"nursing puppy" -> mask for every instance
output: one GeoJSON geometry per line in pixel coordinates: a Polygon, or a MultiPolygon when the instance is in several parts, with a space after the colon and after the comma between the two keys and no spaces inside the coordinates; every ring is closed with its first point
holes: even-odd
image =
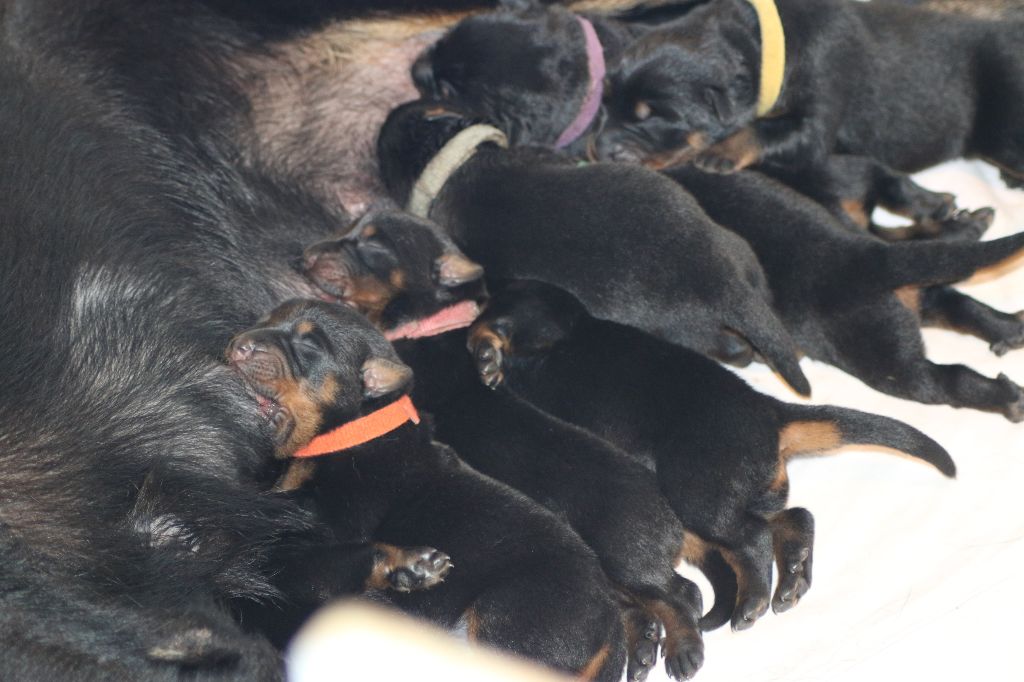
{"type": "Polygon", "coordinates": [[[717,606],[700,623],[706,629],[719,626],[729,618],[735,598],[735,580],[718,555],[694,553],[684,529],[659,492],[653,474],[601,439],[548,415],[505,391],[490,391],[480,384],[462,332],[448,331],[453,325],[468,326],[478,314],[475,295],[455,302],[441,272],[461,255],[435,225],[404,213],[384,212],[363,219],[362,226],[345,238],[316,245],[307,250],[308,275],[334,294],[347,290],[340,300],[362,311],[368,309],[356,283],[369,290],[388,290],[379,320],[376,325],[396,341],[396,350],[416,374],[415,402],[434,416],[437,438],[453,446],[472,467],[523,492],[566,520],[595,551],[606,573],[627,598],[628,679],[642,679],[656,660],[657,641],[650,639],[650,619],[663,623],[666,630],[666,663],[671,676],[689,678],[704,660],[698,627],[701,599],[694,585],[672,571],[680,556],[702,567],[715,589],[717,606]],[[471,314],[458,317],[444,311],[457,310],[466,303],[472,304],[471,314]]]}
{"type": "MultiPolygon", "coordinates": [[[[805,353],[850,373],[878,391],[924,403],[950,405],[1000,413],[1013,422],[1024,420],[1024,391],[1005,374],[991,380],[963,365],[940,365],[928,361],[920,333],[921,324],[946,327],[983,338],[997,355],[1024,346],[1024,314],[1007,314],[995,310],[946,285],[965,279],[979,270],[1013,260],[1023,254],[1024,233],[990,241],[934,241],[888,244],[865,234],[846,231],[818,205],[768,177],[751,171],[723,176],[688,167],[668,172],[694,195],[713,219],[742,236],[754,249],[767,274],[777,310],[805,353]]],[[[977,217],[979,235],[992,217],[983,209],[977,217]]]]}
{"type": "Polygon", "coordinates": [[[625,51],[612,78],[601,145],[609,154],[619,147],[644,157],[686,154],[707,171],[730,172],[755,164],[770,169],[819,168],[832,153],[864,155],[901,171],[912,172],[959,156],[980,157],[998,165],[1007,184],[1020,186],[1024,178],[1024,15],[983,18],[882,2],[776,0],[784,36],[785,66],[779,97],[759,102],[765,93],[762,52],[777,45],[762,46],[761,23],[751,3],[744,0],[715,0],[695,9],[678,21],[635,42],[625,51]]]}
{"type": "Polygon", "coordinates": [[[530,277],[555,283],[575,293],[595,316],[627,323],[712,356],[741,363],[749,362],[755,350],[800,393],[809,393],[809,386],[798,364],[791,339],[772,310],[769,293],[757,260],[744,242],[708,219],[689,195],[664,176],[640,167],[611,164],[575,165],[552,152],[538,148],[502,149],[502,133],[429,101],[417,101],[394,110],[381,131],[378,147],[383,180],[394,197],[441,225],[456,243],[495,278],[530,277]]]}
{"type": "Polygon", "coordinates": [[[889,446],[928,462],[950,477],[956,470],[948,454],[939,445],[909,425],[887,418],[832,406],[803,406],[785,403],[752,390],[742,379],[697,353],[671,345],[629,327],[592,318],[571,295],[547,284],[518,282],[496,295],[469,334],[482,380],[490,386],[503,384],[543,409],[602,436],[656,469],[661,489],[683,523],[696,534],[726,549],[724,556],[737,573],[739,592],[731,622],[734,629],[749,628],[771,606],[777,613],[793,607],[806,592],[811,582],[813,518],[805,508],[784,508],[788,492],[786,465],[791,458],[827,452],[851,443],[889,446]],[[773,555],[781,576],[773,598],[771,592],[773,555]]]}
{"type": "MultiPolygon", "coordinates": [[[[628,162],[643,161],[654,168],[668,167],[692,159],[694,153],[661,143],[633,124],[637,103],[630,101],[625,112],[619,61],[632,45],[660,25],[668,24],[699,3],[680,3],[669,19],[662,13],[658,22],[623,21],[622,16],[587,13],[575,15],[565,9],[527,1],[503,3],[504,10],[465,18],[419,57],[411,74],[424,97],[442,99],[497,125],[514,145],[529,144],[560,147],[577,156],[628,162]],[[589,38],[580,19],[585,18],[593,26],[594,36],[589,38]],[[596,52],[604,64],[587,63],[596,52]]],[[[829,157],[811,171],[803,168],[779,170],[779,178],[823,203],[853,227],[866,227],[875,204],[911,219],[918,227],[911,231],[878,231],[881,236],[896,238],[927,236],[942,232],[955,207],[952,195],[928,192],[904,176],[871,159],[848,156],[829,157]]],[[[640,112],[651,117],[649,103],[640,112]]]]}
{"type": "Polygon", "coordinates": [[[281,305],[255,327],[233,338],[227,354],[251,387],[282,420],[279,456],[297,455],[279,486],[307,500],[330,527],[338,543],[383,542],[399,546],[430,544],[452,555],[455,567],[444,582],[429,590],[399,594],[390,591],[384,597],[404,609],[450,628],[463,627],[470,638],[514,652],[587,679],[618,680],[626,661],[619,609],[593,552],[563,523],[527,498],[464,465],[452,449],[433,440],[432,427],[421,422],[406,395],[413,375],[383,336],[352,308],[322,301],[298,300],[281,305]],[[363,425],[396,417],[366,436],[342,443],[337,441],[357,419],[372,415],[363,425]]]}

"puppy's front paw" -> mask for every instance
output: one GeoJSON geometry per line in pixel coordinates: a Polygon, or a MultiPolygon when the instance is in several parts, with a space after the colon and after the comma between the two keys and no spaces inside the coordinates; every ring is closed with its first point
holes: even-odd
{"type": "Polygon", "coordinates": [[[697,167],[707,172],[727,174],[732,173],[757,163],[761,156],[761,147],[753,130],[749,128],[744,128],[723,140],[712,145],[697,155],[694,162],[697,167]]]}
{"type": "Polygon", "coordinates": [[[779,582],[772,603],[772,611],[777,614],[785,612],[794,607],[810,588],[809,571],[809,561],[812,549],[808,547],[802,547],[791,556],[787,557],[788,562],[779,576],[779,582]]]}
{"type": "Polygon", "coordinates": [[[470,338],[469,344],[481,381],[490,388],[496,388],[504,379],[502,368],[504,357],[503,351],[504,345],[503,339],[498,335],[485,327],[474,330],[470,338]]]}
{"type": "Polygon", "coordinates": [[[388,573],[387,578],[390,588],[400,592],[407,592],[431,588],[442,582],[453,566],[449,556],[435,549],[427,547],[399,549],[394,564],[388,573]]]}
{"type": "Polygon", "coordinates": [[[723,174],[727,174],[735,172],[739,170],[735,160],[727,157],[721,156],[715,152],[714,147],[698,154],[694,160],[694,165],[705,172],[723,174]]]}

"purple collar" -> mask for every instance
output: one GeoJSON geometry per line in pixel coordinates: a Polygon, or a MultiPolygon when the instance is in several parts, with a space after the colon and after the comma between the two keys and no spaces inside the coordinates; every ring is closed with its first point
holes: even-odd
{"type": "Polygon", "coordinates": [[[555,144],[555,149],[562,149],[571,144],[579,138],[593,122],[597,114],[601,103],[603,92],[603,82],[606,72],[606,66],[602,46],[591,22],[581,16],[577,16],[585,37],[590,82],[588,86],[587,92],[577,116],[567,129],[562,132],[555,144]]]}

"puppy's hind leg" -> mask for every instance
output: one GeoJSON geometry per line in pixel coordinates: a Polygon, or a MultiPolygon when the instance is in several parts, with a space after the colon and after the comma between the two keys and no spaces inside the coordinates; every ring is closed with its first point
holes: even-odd
{"type": "Polygon", "coordinates": [[[656,664],[662,641],[661,633],[662,629],[661,623],[644,609],[636,605],[625,605],[623,611],[623,620],[628,655],[626,673],[626,679],[630,682],[644,682],[656,664]]]}
{"type": "Polygon", "coordinates": [[[920,303],[921,320],[924,325],[946,328],[975,336],[989,343],[991,351],[1000,356],[1012,350],[1024,347],[1024,311],[1012,314],[999,311],[948,286],[936,286],[925,289],[920,303]]]}
{"type": "Polygon", "coordinates": [[[732,618],[732,629],[737,631],[748,629],[768,610],[771,594],[773,543],[771,529],[764,519],[751,514],[744,514],[732,535],[733,541],[714,538],[723,548],[723,556],[736,573],[738,586],[737,605],[732,618]]]}

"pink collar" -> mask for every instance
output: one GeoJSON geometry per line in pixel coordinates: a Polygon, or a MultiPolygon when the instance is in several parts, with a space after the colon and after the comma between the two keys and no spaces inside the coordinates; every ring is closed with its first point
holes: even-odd
{"type": "Polygon", "coordinates": [[[412,339],[433,336],[457,329],[467,327],[474,322],[480,312],[479,306],[473,301],[466,300],[446,308],[426,318],[405,323],[385,333],[385,337],[390,341],[402,339],[412,339]]]}
{"type": "Polygon", "coordinates": [[[593,122],[597,114],[601,103],[603,92],[603,82],[606,72],[606,67],[602,45],[591,22],[581,16],[577,16],[585,37],[590,83],[577,117],[559,137],[555,144],[555,149],[563,149],[578,139],[593,122]]]}

